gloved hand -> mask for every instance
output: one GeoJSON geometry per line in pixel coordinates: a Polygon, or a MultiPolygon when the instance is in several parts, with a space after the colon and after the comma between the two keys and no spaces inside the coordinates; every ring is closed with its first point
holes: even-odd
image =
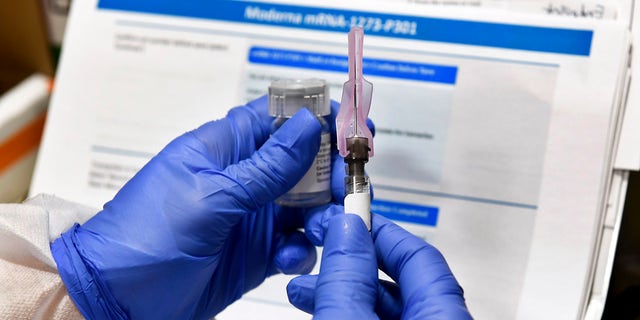
{"type": "Polygon", "coordinates": [[[311,216],[307,224],[307,236],[315,243],[324,242],[324,246],[319,275],[305,275],[292,279],[287,288],[290,302],[303,311],[314,314],[314,319],[372,319],[378,317],[382,319],[472,319],[465,305],[462,288],[458,284],[443,257],[437,249],[384,218],[377,215],[372,216],[372,234],[368,233],[364,224],[358,216],[349,214],[342,214],[343,209],[339,206],[332,206],[311,216]],[[377,265],[396,282],[378,280],[377,265]]]}
{"type": "MultiPolygon", "coordinates": [[[[61,276],[70,295],[85,317],[104,319],[148,318],[163,319],[210,318],[274,273],[308,273],[316,262],[316,251],[303,234],[295,231],[304,224],[302,210],[278,207],[272,201],[291,188],[309,168],[319,148],[321,127],[314,115],[304,108],[270,136],[270,125],[272,121],[267,112],[267,99],[263,97],[247,105],[230,110],[226,118],[208,123],[175,139],[136,174],[98,214],[81,226],[75,225],[52,243],[51,248],[61,276]]],[[[342,195],[342,189],[335,189],[335,193],[342,195]]],[[[345,176],[341,170],[333,174],[345,176]]],[[[334,117],[337,106],[334,102],[334,117]]]]}

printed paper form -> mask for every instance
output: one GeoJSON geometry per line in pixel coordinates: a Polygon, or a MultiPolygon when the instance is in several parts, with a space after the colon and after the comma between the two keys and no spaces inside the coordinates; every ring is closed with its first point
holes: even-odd
{"type": "MultiPolygon", "coordinates": [[[[406,2],[424,5],[448,7],[452,8],[459,7],[481,9],[497,9],[509,12],[522,12],[569,18],[603,19],[616,20],[628,24],[634,37],[633,43],[640,43],[640,27],[638,27],[640,19],[637,8],[638,4],[634,4],[634,0],[613,0],[593,1],[571,0],[542,1],[538,0],[509,0],[385,0],[387,1],[406,2]],[[632,25],[633,20],[637,22],[632,25]]],[[[640,170],[640,127],[634,124],[640,123],[640,86],[630,86],[628,96],[624,118],[615,165],[616,169],[633,170],[640,170]]],[[[640,52],[633,50],[630,67],[632,75],[630,79],[640,79],[640,52]]]]}
{"type": "Polygon", "coordinates": [[[625,116],[623,121],[619,147],[615,165],[617,169],[634,170],[640,170],[640,126],[638,125],[640,122],[640,84],[640,51],[638,47],[640,43],[640,10],[635,9],[632,27],[632,33],[634,48],[631,53],[630,75],[631,81],[626,101],[626,105],[625,116]]]}
{"type": "MultiPolygon", "coordinates": [[[[378,148],[376,156],[390,159],[371,164],[373,185],[376,189],[377,210],[385,214],[402,213],[394,217],[408,229],[440,247],[464,287],[471,312],[479,319],[514,319],[518,313],[544,318],[546,313],[577,317],[584,301],[579,297],[585,287],[597,223],[608,139],[617,76],[612,73],[622,59],[609,53],[613,49],[622,52],[624,29],[612,24],[583,21],[569,25],[556,19],[531,19],[521,16],[507,18],[500,16],[500,26],[543,26],[594,36],[588,51],[553,53],[557,46],[523,49],[510,42],[500,42],[501,47],[386,35],[372,28],[365,44],[365,54],[378,74],[366,76],[376,83],[372,115],[382,130],[377,138],[388,154],[378,148]],[[410,111],[424,118],[424,127],[389,110],[410,111]],[[399,163],[421,163],[425,165],[395,166],[396,176],[386,170],[395,159],[409,159],[399,163]],[[552,270],[536,268],[552,260],[560,265],[552,270]],[[546,279],[562,279],[560,287],[546,279]]],[[[114,195],[115,189],[169,139],[210,119],[222,116],[229,107],[259,93],[272,78],[299,74],[325,78],[341,87],[345,73],[341,69],[327,70],[313,64],[320,58],[339,63],[346,44],[346,34],[303,24],[283,27],[272,21],[237,17],[193,18],[172,16],[169,8],[162,15],[135,13],[137,2],[105,1],[121,9],[96,9],[95,3],[76,2],[74,10],[80,18],[72,18],[42,153],[33,191],[54,193],[70,199],[98,206],[114,195]],[[299,58],[305,64],[293,64],[283,56],[299,58]]],[[[374,21],[415,24],[418,36],[422,24],[458,22],[440,11],[429,10],[438,20],[417,18],[415,7],[395,5],[368,12],[365,2],[332,3],[335,16],[370,18],[374,21]],[[404,15],[389,17],[388,12],[404,15]]],[[[266,312],[282,308],[306,320],[306,315],[290,308],[284,295],[285,277],[275,277],[247,296],[246,303],[266,312]]],[[[303,10],[291,2],[276,8],[305,17],[327,12],[325,8],[303,10]]],[[[251,5],[257,16],[275,6],[248,2],[218,1],[215,6],[251,5]]],[[[234,317],[247,310],[240,301],[219,318],[234,317]]],[[[546,36],[526,44],[559,45],[546,36]]],[[[466,16],[468,22],[477,23],[481,18],[466,16]]]]}
{"type": "MultiPolygon", "coordinates": [[[[634,0],[615,0],[593,1],[569,0],[544,1],[536,0],[517,1],[503,0],[387,0],[435,6],[472,8],[483,9],[498,9],[510,12],[523,12],[570,18],[604,19],[615,20],[629,24],[634,38],[633,43],[640,43],[640,27],[638,27],[640,19],[637,8],[638,4],[634,4],[634,0]],[[637,22],[632,25],[633,20],[637,22]]],[[[628,96],[624,118],[615,165],[616,169],[633,170],[640,170],[640,127],[634,124],[640,123],[640,86],[630,86],[628,96]]],[[[630,79],[640,79],[640,52],[633,50],[630,66],[632,75],[630,79]]]]}
{"type": "Polygon", "coordinates": [[[385,0],[387,1],[406,2],[424,5],[449,7],[485,9],[494,9],[503,10],[507,12],[519,12],[571,18],[602,19],[608,19],[612,20],[621,19],[627,19],[631,7],[630,4],[634,0],[601,0],[597,1],[587,0],[556,0],[552,1],[530,0],[385,0]]]}

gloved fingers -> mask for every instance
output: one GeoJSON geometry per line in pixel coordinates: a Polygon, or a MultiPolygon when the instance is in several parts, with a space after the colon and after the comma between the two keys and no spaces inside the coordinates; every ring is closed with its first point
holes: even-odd
{"type": "Polygon", "coordinates": [[[375,311],[381,319],[401,319],[404,306],[402,299],[400,288],[396,283],[383,280],[379,280],[377,300],[375,311]]]}
{"type": "Polygon", "coordinates": [[[454,294],[461,298],[463,294],[461,289],[450,270],[442,254],[434,247],[381,216],[373,214],[372,219],[372,234],[378,259],[381,269],[385,272],[399,284],[405,304],[417,293],[423,292],[429,288],[433,288],[428,293],[435,294],[454,294]],[[433,292],[436,288],[442,292],[433,292]]]}
{"type": "Polygon", "coordinates": [[[325,205],[309,208],[306,211],[304,215],[305,221],[304,227],[306,236],[314,246],[322,246],[324,243],[325,233],[328,227],[329,222],[331,218],[337,215],[344,215],[344,208],[343,206],[330,203],[325,205]]]}
{"type": "MultiPolygon", "coordinates": [[[[397,284],[383,280],[378,280],[377,295],[377,300],[375,308],[376,313],[380,319],[390,320],[397,319],[401,319],[403,308],[403,304],[400,290],[397,284]]],[[[310,314],[313,313],[315,306],[315,294],[318,277],[318,275],[304,275],[292,279],[287,286],[287,294],[290,303],[300,310],[310,314]]]]}
{"type": "Polygon", "coordinates": [[[316,287],[315,298],[314,319],[335,319],[339,318],[350,319],[364,318],[368,319],[376,317],[374,309],[376,300],[378,283],[376,258],[372,240],[366,226],[359,216],[351,214],[333,216],[329,222],[324,239],[324,246],[321,264],[316,287]]]}
{"type": "Polygon", "coordinates": [[[344,158],[340,156],[337,148],[336,137],[336,118],[339,111],[340,103],[333,100],[331,100],[331,111],[328,122],[330,127],[331,137],[331,160],[332,165],[331,178],[330,182],[333,200],[336,203],[343,204],[344,198],[344,187],[345,167],[344,158]]]}
{"type": "Polygon", "coordinates": [[[404,317],[410,319],[431,319],[435,318],[448,319],[473,319],[465,304],[464,298],[460,287],[452,285],[451,279],[440,279],[437,281],[427,285],[423,285],[421,290],[416,291],[413,295],[405,299],[403,314],[404,317]]]}
{"type": "Polygon", "coordinates": [[[305,212],[309,209],[306,207],[300,207],[280,206],[274,203],[274,213],[276,211],[275,230],[282,232],[287,232],[295,230],[304,228],[305,222],[305,212]]]}
{"type": "Polygon", "coordinates": [[[315,292],[318,275],[303,275],[294,278],[287,284],[287,294],[290,303],[298,309],[312,315],[315,308],[315,292]]]}
{"type": "Polygon", "coordinates": [[[311,272],[317,260],[317,254],[315,246],[312,245],[302,232],[295,231],[290,234],[284,236],[284,241],[280,244],[276,250],[274,258],[274,267],[280,272],[286,274],[303,274],[311,272]]]}
{"type": "MultiPolygon", "coordinates": [[[[321,127],[315,116],[305,108],[296,114],[271,136],[265,144],[249,158],[229,166],[222,170],[201,157],[202,143],[198,143],[188,134],[171,143],[160,155],[150,162],[154,167],[148,165],[131,181],[146,181],[151,185],[143,190],[166,190],[161,206],[172,209],[164,211],[171,223],[173,234],[180,249],[192,255],[210,255],[218,251],[228,238],[230,230],[247,214],[261,208],[291,188],[306,172],[314,159],[319,148],[321,127]],[[169,175],[170,180],[163,180],[156,177],[169,175]]],[[[127,184],[117,196],[139,194],[135,190],[127,192],[131,184],[127,184]]],[[[119,201],[133,206],[137,202],[119,201]]],[[[282,231],[277,229],[268,232],[282,231]]]]}
{"type": "Polygon", "coordinates": [[[332,150],[337,150],[336,137],[336,118],[338,114],[340,106],[340,103],[332,99],[330,102],[331,112],[327,120],[329,125],[331,136],[332,150]]]}
{"type": "Polygon", "coordinates": [[[316,246],[323,246],[326,231],[328,227],[328,224],[332,217],[344,214],[344,207],[339,204],[331,203],[325,205],[309,208],[304,212],[304,227],[307,238],[316,246]]]}
{"type": "Polygon", "coordinates": [[[346,172],[344,158],[339,155],[338,151],[334,146],[335,151],[332,151],[332,165],[331,178],[330,183],[333,201],[336,203],[343,205],[344,203],[345,190],[344,187],[346,172]]]}
{"type": "Polygon", "coordinates": [[[259,119],[260,119],[260,123],[266,126],[269,131],[270,127],[273,120],[273,117],[269,114],[268,95],[264,94],[266,95],[261,96],[247,103],[245,107],[255,110],[259,119]]]}
{"type": "Polygon", "coordinates": [[[272,120],[269,116],[267,111],[268,107],[268,100],[266,95],[251,102],[245,106],[241,106],[230,109],[226,117],[215,121],[208,122],[191,132],[200,142],[206,148],[206,154],[211,160],[211,162],[223,169],[227,166],[238,162],[251,156],[270,136],[270,124],[272,120]]]}
{"type": "Polygon", "coordinates": [[[376,130],[375,129],[375,125],[373,121],[369,118],[367,118],[366,123],[367,127],[369,128],[371,132],[373,137],[375,137],[376,130]]]}
{"type": "Polygon", "coordinates": [[[233,182],[236,187],[226,193],[232,195],[230,201],[249,211],[259,208],[283,194],[294,186],[296,182],[300,180],[312,164],[319,149],[321,127],[315,116],[303,108],[298,112],[274,133],[261,148],[250,157],[234,165],[229,166],[220,174],[233,182]]]}

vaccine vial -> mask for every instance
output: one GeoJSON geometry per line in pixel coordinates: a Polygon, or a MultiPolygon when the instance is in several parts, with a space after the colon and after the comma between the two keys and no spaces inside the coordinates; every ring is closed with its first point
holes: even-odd
{"type": "Polygon", "coordinates": [[[293,207],[308,207],[328,203],[331,199],[330,181],[331,175],[331,154],[329,125],[324,117],[330,114],[330,104],[329,89],[324,80],[316,79],[307,79],[301,80],[284,79],[273,81],[269,88],[269,114],[274,117],[271,127],[272,134],[291,117],[302,108],[306,108],[315,114],[322,127],[321,142],[319,151],[312,165],[301,180],[290,190],[276,200],[276,204],[293,207]]]}

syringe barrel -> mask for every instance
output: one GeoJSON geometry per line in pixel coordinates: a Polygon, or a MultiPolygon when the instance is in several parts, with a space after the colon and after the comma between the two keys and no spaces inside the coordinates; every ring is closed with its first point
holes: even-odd
{"type": "Polygon", "coordinates": [[[345,190],[345,196],[344,203],[345,213],[350,213],[359,215],[363,220],[368,229],[371,230],[370,197],[370,188],[369,179],[365,174],[365,164],[368,160],[368,139],[360,137],[347,138],[347,147],[349,152],[345,160],[346,165],[345,190]]]}
{"type": "Polygon", "coordinates": [[[345,195],[357,193],[364,193],[369,194],[370,192],[369,177],[363,175],[359,176],[345,176],[345,195]]]}
{"type": "Polygon", "coordinates": [[[347,191],[344,200],[344,205],[345,213],[351,214],[355,214],[361,217],[369,231],[371,230],[371,220],[370,205],[371,201],[370,197],[369,188],[368,177],[361,177],[365,179],[354,179],[345,185],[348,190],[350,185],[355,187],[351,191],[347,191]],[[363,192],[356,192],[361,191],[363,192]]]}

